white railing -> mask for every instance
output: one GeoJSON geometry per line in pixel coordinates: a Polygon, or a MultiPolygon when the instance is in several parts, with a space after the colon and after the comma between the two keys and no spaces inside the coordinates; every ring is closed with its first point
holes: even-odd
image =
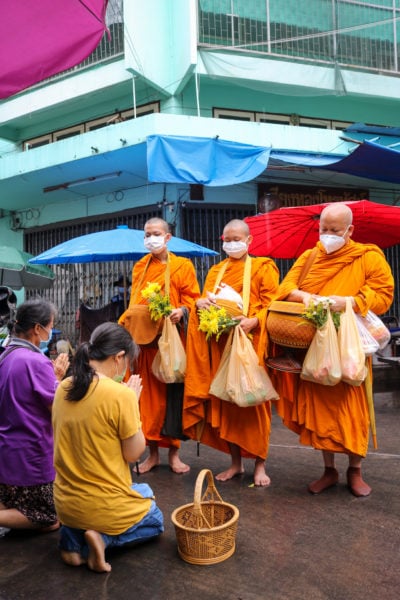
{"type": "Polygon", "coordinates": [[[398,0],[289,0],[208,0],[198,0],[199,29],[198,36],[198,46],[222,48],[237,52],[267,55],[272,57],[311,62],[334,64],[359,69],[397,74],[399,69],[400,4],[398,0]]]}

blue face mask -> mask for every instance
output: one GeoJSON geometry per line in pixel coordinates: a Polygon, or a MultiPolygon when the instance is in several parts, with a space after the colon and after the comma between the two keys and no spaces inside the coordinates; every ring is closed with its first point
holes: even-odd
{"type": "MultiPolygon", "coordinates": [[[[43,340],[40,341],[39,348],[42,353],[44,353],[48,350],[48,346],[52,337],[53,333],[53,331],[51,328],[49,335],[48,334],[48,339],[43,341],[43,340]]],[[[42,329],[44,329],[47,333],[47,331],[41,324],[42,329]]]]}

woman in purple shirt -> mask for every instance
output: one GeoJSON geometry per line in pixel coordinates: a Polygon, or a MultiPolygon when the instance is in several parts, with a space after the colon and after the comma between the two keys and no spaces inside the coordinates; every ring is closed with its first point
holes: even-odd
{"type": "Polygon", "coordinates": [[[0,356],[0,535],[5,533],[10,529],[35,529],[41,531],[51,531],[59,527],[53,500],[53,482],[55,474],[53,466],[53,436],[51,422],[51,409],[57,385],[64,375],[69,363],[67,354],[61,355],[53,362],[42,353],[41,347],[46,346],[51,338],[56,309],[53,305],[43,300],[31,300],[21,304],[17,311],[13,328],[13,336],[4,351],[0,356]]]}

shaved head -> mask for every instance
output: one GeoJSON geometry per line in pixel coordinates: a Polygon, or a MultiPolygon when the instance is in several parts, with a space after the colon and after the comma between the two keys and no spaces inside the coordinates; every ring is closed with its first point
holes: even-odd
{"type": "Polygon", "coordinates": [[[169,225],[164,219],[157,217],[153,217],[146,221],[144,228],[145,229],[149,226],[155,226],[161,229],[166,233],[170,233],[170,229],[169,225]]]}
{"type": "Polygon", "coordinates": [[[350,208],[346,204],[342,203],[333,203],[323,209],[320,215],[320,221],[328,218],[342,221],[346,226],[351,225],[353,220],[353,214],[350,208]]]}
{"type": "Polygon", "coordinates": [[[226,224],[223,231],[223,236],[225,236],[227,230],[235,230],[246,236],[246,237],[250,235],[250,231],[248,226],[246,222],[242,220],[238,219],[233,219],[226,224]]]}

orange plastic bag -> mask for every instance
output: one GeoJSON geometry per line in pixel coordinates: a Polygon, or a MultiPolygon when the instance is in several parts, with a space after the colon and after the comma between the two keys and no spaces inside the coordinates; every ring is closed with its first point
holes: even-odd
{"type": "Polygon", "coordinates": [[[170,318],[165,318],[161,335],[158,341],[159,350],[156,354],[152,364],[152,371],[156,378],[165,383],[178,383],[183,381],[186,371],[186,353],[177,329],[176,325],[172,324],[170,318]]]}
{"type": "Polygon", "coordinates": [[[342,381],[354,386],[360,386],[366,378],[367,372],[367,368],[365,362],[365,356],[354,312],[352,308],[350,298],[346,298],[346,309],[340,316],[340,325],[338,333],[338,338],[342,375],[342,381]]]}
{"type": "Polygon", "coordinates": [[[342,375],[337,333],[332,318],[330,311],[328,309],[328,317],[326,322],[322,327],[317,329],[304,360],[300,377],[305,380],[329,386],[335,386],[341,379],[342,375]]]}

